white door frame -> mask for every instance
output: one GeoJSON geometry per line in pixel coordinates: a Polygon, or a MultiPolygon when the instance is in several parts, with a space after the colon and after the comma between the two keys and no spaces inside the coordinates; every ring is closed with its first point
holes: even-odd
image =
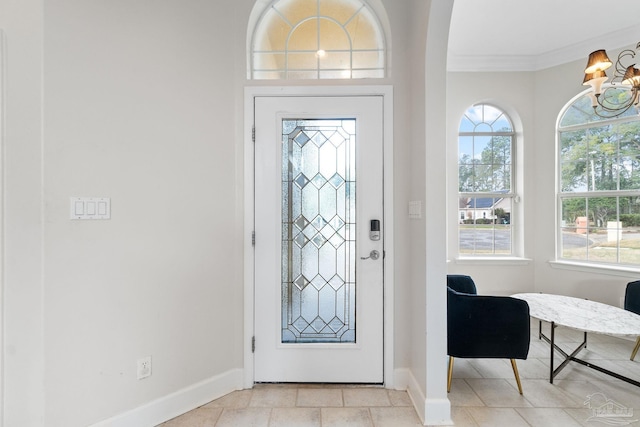
{"type": "Polygon", "coordinates": [[[246,389],[254,386],[254,355],[252,351],[252,342],[254,334],[254,253],[252,242],[255,209],[254,202],[254,148],[253,137],[254,109],[254,98],[258,96],[352,96],[378,95],[383,97],[383,138],[384,156],[383,160],[385,241],[384,276],[384,328],[383,332],[384,354],[384,384],[386,388],[393,388],[394,374],[394,255],[393,148],[393,91],[391,86],[273,86],[265,87],[251,86],[245,87],[244,106],[244,239],[243,243],[244,303],[244,334],[243,338],[244,372],[243,385],[246,389]]]}
{"type": "Polygon", "coordinates": [[[4,324],[5,306],[4,289],[5,265],[4,261],[5,257],[5,243],[4,214],[5,206],[4,197],[5,141],[6,111],[5,106],[6,76],[5,39],[4,32],[0,27],[0,173],[0,204],[0,297],[0,333],[0,426],[4,426],[4,416],[5,386],[4,352],[5,348],[4,324]]]}

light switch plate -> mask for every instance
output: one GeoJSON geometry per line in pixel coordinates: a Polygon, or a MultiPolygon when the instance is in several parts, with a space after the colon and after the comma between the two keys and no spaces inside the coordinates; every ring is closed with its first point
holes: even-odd
{"type": "Polygon", "coordinates": [[[409,218],[412,219],[421,219],[422,217],[422,202],[420,201],[410,201],[409,204],[409,218]]]}
{"type": "Polygon", "coordinates": [[[100,197],[70,197],[70,219],[110,219],[110,198],[100,197]]]}

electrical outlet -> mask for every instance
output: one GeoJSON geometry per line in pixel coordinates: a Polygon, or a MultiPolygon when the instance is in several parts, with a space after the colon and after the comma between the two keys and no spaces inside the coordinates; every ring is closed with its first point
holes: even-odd
{"type": "Polygon", "coordinates": [[[137,379],[140,380],[151,376],[152,372],[152,361],[151,356],[146,356],[148,357],[141,358],[137,360],[137,379]]]}

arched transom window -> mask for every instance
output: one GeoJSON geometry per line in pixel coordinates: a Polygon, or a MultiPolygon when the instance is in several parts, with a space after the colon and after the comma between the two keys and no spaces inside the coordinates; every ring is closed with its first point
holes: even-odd
{"type": "Polygon", "coordinates": [[[376,16],[370,7],[363,0],[274,0],[265,10],[259,19],[252,37],[250,58],[252,79],[332,79],[377,78],[385,77],[385,38],[376,16]]]}

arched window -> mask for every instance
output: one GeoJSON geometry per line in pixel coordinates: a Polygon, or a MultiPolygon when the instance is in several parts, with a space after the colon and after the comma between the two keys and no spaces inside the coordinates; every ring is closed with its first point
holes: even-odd
{"type": "Polygon", "coordinates": [[[250,48],[250,79],[330,79],[381,78],[385,77],[386,59],[385,37],[376,15],[364,0],[273,0],[258,19],[252,36],[250,48]]]}
{"type": "Polygon", "coordinates": [[[515,184],[514,160],[515,156],[515,133],[511,119],[501,110],[489,104],[477,104],[467,109],[460,122],[458,145],[458,186],[459,208],[458,244],[459,254],[465,256],[514,256],[513,227],[517,219],[514,214],[515,184]]]}
{"type": "Polygon", "coordinates": [[[559,172],[557,196],[558,200],[558,259],[598,264],[640,266],[640,118],[634,108],[617,118],[601,118],[594,113],[589,96],[585,94],[575,98],[567,104],[561,113],[557,129],[559,172]]]}

